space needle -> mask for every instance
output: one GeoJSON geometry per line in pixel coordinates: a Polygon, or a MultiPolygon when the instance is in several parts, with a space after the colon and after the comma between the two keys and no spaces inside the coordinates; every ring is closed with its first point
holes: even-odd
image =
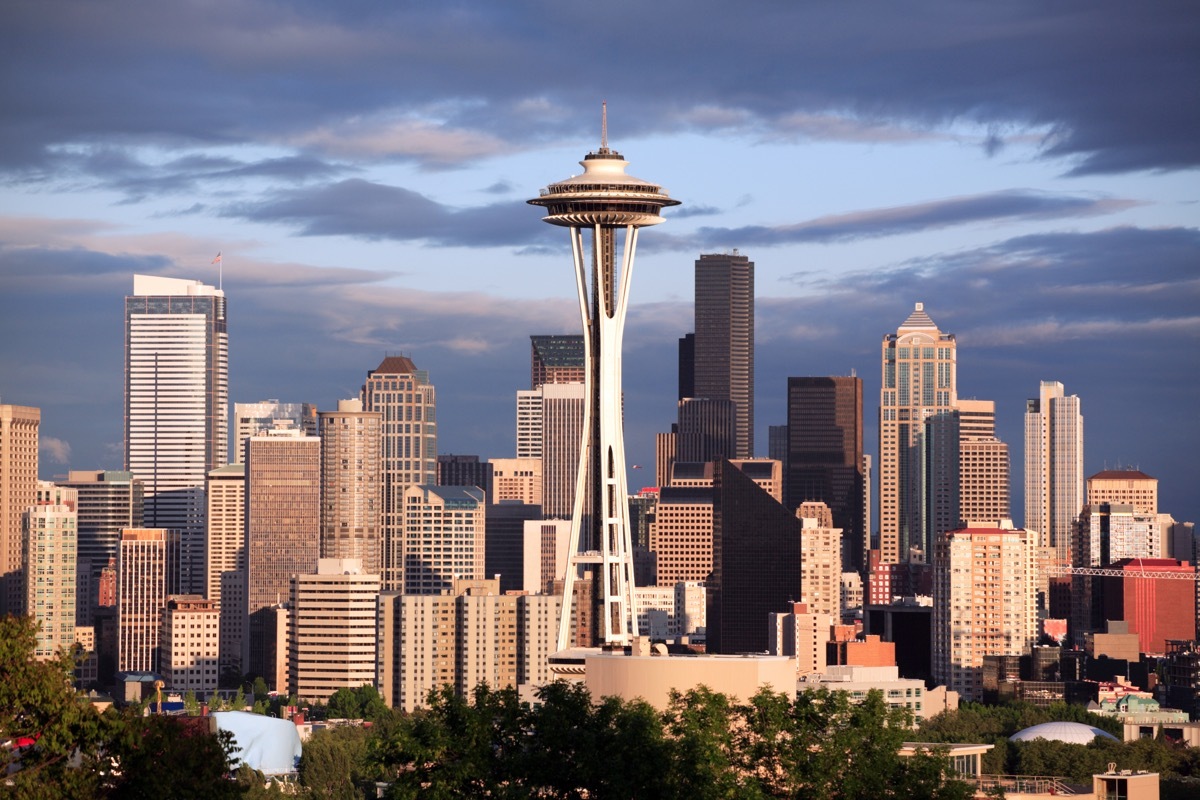
{"type": "Polygon", "coordinates": [[[559,652],[569,649],[574,586],[582,569],[593,575],[593,639],[603,646],[627,646],[637,632],[633,599],[633,559],[629,520],[622,415],[622,342],[639,228],[662,223],[661,208],[680,204],[661,187],[626,174],[627,161],[607,144],[606,103],[602,111],[601,147],[583,158],[584,173],[550,185],[528,203],[546,208],[545,222],[569,229],[583,332],[585,368],[585,409],[562,609],[557,644],[559,652]]]}

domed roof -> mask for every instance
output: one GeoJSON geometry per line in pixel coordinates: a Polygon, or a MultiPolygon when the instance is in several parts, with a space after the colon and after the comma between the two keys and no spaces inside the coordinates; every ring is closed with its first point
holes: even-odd
{"type": "Polygon", "coordinates": [[[1037,739],[1042,739],[1074,744],[1081,744],[1085,745],[1093,741],[1097,736],[1119,741],[1116,737],[1099,728],[1076,722],[1055,721],[1043,723],[1029,727],[1018,732],[1009,737],[1010,741],[1031,741],[1037,739]]]}

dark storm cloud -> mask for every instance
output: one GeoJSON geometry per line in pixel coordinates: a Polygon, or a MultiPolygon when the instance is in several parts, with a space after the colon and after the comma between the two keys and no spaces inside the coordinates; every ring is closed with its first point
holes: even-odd
{"type": "Polygon", "coordinates": [[[45,163],[58,147],[145,144],[170,149],[241,143],[276,144],[364,159],[399,158],[441,167],[568,136],[595,135],[597,98],[613,101],[613,133],[618,138],[683,131],[725,131],[753,138],[897,140],[963,121],[987,127],[980,144],[995,153],[1006,131],[1044,134],[1044,152],[1078,173],[1191,168],[1200,163],[1200,23],[1190,2],[949,2],[830,4],[759,4],[744,9],[711,2],[613,0],[598,15],[593,7],[537,0],[501,4],[405,5],[288,3],[269,0],[161,3],[144,0],[65,0],[49,3],[8,3],[0,30],[0,71],[11,78],[0,85],[0,162],[13,171],[45,163]]]}
{"type": "Polygon", "coordinates": [[[482,247],[539,243],[550,238],[536,222],[541,213],[522,201],[506,201],[484,206],[458,210],[437,203],[418,193],[401,187],[389,186],[360,179],[349,179],[337,183],[276,193],[263,201],[234,205],[225,210],[224,215],[264,222],[277,222],[297,226],[304,235],[348,235],[373,240],[383,239],[425,241],[433,244],[482,247]]]}
{"type": "Polygon", "coordinates": [[[774,226],[748,226],[740,228],[700,228],[693,239],[700,248],[720,247],[732,240],[742,246],[772,246],[801,243],[830,243],[912,233],[989,220],[1026,220],[1082,217],[1112,213],[1136,205],[1132,201],[1081,197],[1026,191],[1005,191],[896,207],[876,209],[826,217],[790,225],[774,226]]]}

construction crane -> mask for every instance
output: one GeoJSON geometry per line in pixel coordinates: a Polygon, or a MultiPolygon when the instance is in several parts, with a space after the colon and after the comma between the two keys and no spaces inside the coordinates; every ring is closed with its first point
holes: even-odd
{"type": "Polygon", "coordinates": [[[1137,571],[1099,567],[1075,567],[1060,565],[1052,565],[1044,568],[1043,573],[1050,575],[1077,575],[1099,577],[1142,578],[1153,579],[1168,579],[1198,581],[1200,577],[1196,572],[1149,570],[1142,569],[1137,571]]]}

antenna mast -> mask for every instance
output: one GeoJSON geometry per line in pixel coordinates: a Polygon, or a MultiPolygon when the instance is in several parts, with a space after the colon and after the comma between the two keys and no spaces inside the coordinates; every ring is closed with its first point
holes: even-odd
{"type": "Polygon", "coordinates": [[[607,152],[608,147],[607,142],[607,105],[606,101],[602,101],[602,122],[601,145],[601,152],[607,152]]]}

